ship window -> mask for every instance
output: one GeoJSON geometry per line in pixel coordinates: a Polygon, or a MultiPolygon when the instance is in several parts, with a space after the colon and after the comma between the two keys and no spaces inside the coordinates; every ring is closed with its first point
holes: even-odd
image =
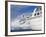
{"type": "Polygon", "coordinates": [[[36,13],[33,15],[36,16],[36,13]]]}
{"type": "Polygon", "coordinates": [[[36,14],[39,15],[39,13],[36,14]]]}

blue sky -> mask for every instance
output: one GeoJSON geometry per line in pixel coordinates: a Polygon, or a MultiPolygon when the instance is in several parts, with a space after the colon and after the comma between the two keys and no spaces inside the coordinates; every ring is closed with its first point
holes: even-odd
{"type": "Polygon", "coordinates": [[[34,9],[38,7],[39,6],[33,6],[21,5],[11,5],[11,19],[13,19],[20,15],[24,13],[32,13],[34,9]]]}

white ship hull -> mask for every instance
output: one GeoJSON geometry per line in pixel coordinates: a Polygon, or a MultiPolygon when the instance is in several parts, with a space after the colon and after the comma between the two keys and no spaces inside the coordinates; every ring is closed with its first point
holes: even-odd
{"type": "Polygon", "coordinates": [[[32,30],[41,30],[42,28],[42,17],[38,17],[33,19],[32,19],[30,23],[32,25],[30,25],[32,30]]]}

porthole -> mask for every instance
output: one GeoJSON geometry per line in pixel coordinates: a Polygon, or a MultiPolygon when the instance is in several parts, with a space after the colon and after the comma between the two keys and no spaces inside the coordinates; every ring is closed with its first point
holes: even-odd
{"type": "Polygon", "coordinates": [[[33,15],[36,16],[36,13],[33,15]]]}
{"type": "Polygon", "coordinates": [[[39,13],[36,14],[39,15],[39,13]]]}

